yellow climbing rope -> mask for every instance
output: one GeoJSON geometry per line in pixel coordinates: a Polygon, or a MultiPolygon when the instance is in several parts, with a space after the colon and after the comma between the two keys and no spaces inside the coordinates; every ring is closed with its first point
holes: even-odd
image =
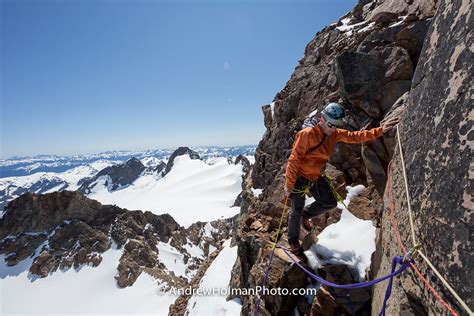
{"type": "Polygon", "coordinates": [[[279,237],[284,216],[288,207],[288,201],[289,197],[287,196],[285,199],[285,201],[281,217],[280,218],[279,224],[278,228],[274,237],[274,243],[272,247],[272,251],[274,251],[276,248],[279,237]]]}
{"type": "Polygon", "coordinates": [[[328,182],[330,187],[333,194],[336,198],[337,201],[342,203],[347,210],[348,210],[348,208],[346,204],[344,203],[344,199],[336,190],[332,184],[332,182],[333,178],[327,175],[323,175],[326,179],[328,182]]]}

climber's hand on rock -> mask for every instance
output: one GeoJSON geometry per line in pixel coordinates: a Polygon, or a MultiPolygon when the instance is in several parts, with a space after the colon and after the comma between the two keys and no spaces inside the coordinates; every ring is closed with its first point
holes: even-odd
{"type": "Polygon", "coordinates": [[[383,133],[386,133],[391,131],[399,122],[399,118],[397,117],[392,117],[382,124],[382,129],[383,133]]]}

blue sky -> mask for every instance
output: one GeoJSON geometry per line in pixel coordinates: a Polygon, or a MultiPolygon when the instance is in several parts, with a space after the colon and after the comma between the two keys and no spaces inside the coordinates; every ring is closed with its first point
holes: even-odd
{"type": "Polygon", "coordinates": [[[89,153],[120,149],[140,150],[184,146],[257,144],[265,131],[261,106],[270,103],[278,91],[283,88],[304,52],[305,45],[325,26],[335,21],[355,5],[356,0],[245,0],[195,1],[111,0],[1,0],[1,93],[1,159],[16,155],[89,153]]]}

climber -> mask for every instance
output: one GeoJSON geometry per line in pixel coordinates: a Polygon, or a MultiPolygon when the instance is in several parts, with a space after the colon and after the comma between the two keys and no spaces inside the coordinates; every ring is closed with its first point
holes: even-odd
{"type": "Polygon", "coordinates": [[[321,113],[319,121],[316,126],[304,128],[297,133],[288,162],[285,175],[286,179],[285,188],[285,194],[291,202],[291,209],[288,222],[288,240],[292,253],[302,255],[302,249],[299,242],[300,222],[305,230],[311,231],[313,227],[311,218],[320,215],[337,206],[337,201],[326,178],[320,175],[333,151],[336,142],[353,143],[360,143],[375,139],[392,130],[399,121],[398,117],[392,118],[383,123],[381,127],[363,131],[352,131],[336,128],[342,126],[345,115],[344,107],[336,103],[329,103],[321,113]],[[305,207],[305,187],[316,201],[305,207]]]}

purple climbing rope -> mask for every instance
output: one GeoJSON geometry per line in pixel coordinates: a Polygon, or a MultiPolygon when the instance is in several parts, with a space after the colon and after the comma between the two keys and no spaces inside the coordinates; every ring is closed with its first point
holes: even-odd
{"type": "MultiPolygon", "coordinates": [[[[330,282],[314,274],[308,270],[291,256],[285,248],[278,245],[277,247],[283,250],[291,260],[312,278],[321,283],[334,288],[349,289],[353,289],[366,287],[371,286],[375,284],[390,278],[390,279],[398,275],[404,271],[410,266],[409,263],[403,263],[402,267],[388,275],[374,280],[352,284],[345,285],[341,285],[330,282]]],[[[394,265],[400,261],[395,260],[396,257],[402,262],[402,258],[397,256],[395,257],[392,263],[392,269],[395,269],[394,265]]]]}
{"type": "MultiPolygon", "coordinates": [[[[308,270],[291,256],[285,248],[278,245],[277,247],[283,250],[290,259],[299,267],[312,278],[316,280],[321,283],[334,288],[346,289],[346,290],[366,287],[374,285],[385,280],[390,279],[389,283],[388,283],[385,295],[384,300],[379,316],[385,316],[385,312],[386,304],[391,294],[392,287],[393,283],[393,278],[401,273],[407,269],[410,265],[410,261],[404,262],[402,257],[398,256],[395,256],[392,261],[391,272],[390,274],[380,278],[369,281],[346,285],[341,285],[330,282],[314,274],[308,270]],[[399,264],[403,265],[399,269],[395,271],[396,267],[399,264]]],[[[352,303],[351,306],[352,309],[352,303]]]]}
{"type": "MultiPolygon", "coordinates": [[[[390,280],[387,286],[387,287],[383,303],[379,316],[385,316],[385,312],[386,304],[391,294],[392,286],[393,282],[393,278],[390,278],[390,280]]],[[[398,256],[395,256],[392,261],[391,273],[393,274],[396,266],[398,264],[404,264],[402,258],[398,256]]],[[[411,263],[409,262],[405,264],[409,265],[411,263]]]]}
{"type": "MultiPolygon", "coordinates": [[[[390,279],[386,291],[382,308],[378,316],[385,316],[385,312],[386,304],[390,296],[393,283],[393,278],[401,273],[407,269],[410,265],[410,261],[404,262],[402,257],[398,256],[395,256],[392,261],[391,273],[383,277],[369,281],[352,284],[342,285],[333,283],[326,280],[314,274],[303,266],[295,259],[289,254],[287,249],[279,245],[276,246],[281,249],[282,249],[289,258],[300,268],[308,275],[315,280],[330,287],[344,289],[348,290],[353,289],[362,288],[372,286],[380,282],[390,279]],[[395,271],[396,267],[399,264],[403,265],[399,269],[395,271]]],[[[261,299],[263,298],[263,293],[264,287],[267,281],[274,253],[274,249],[272,250],[268,264],[266,273],[262,282],[261,290],[259,298],[258,298],[254,315],[258,315],[259,308],[261,299]]]]}

